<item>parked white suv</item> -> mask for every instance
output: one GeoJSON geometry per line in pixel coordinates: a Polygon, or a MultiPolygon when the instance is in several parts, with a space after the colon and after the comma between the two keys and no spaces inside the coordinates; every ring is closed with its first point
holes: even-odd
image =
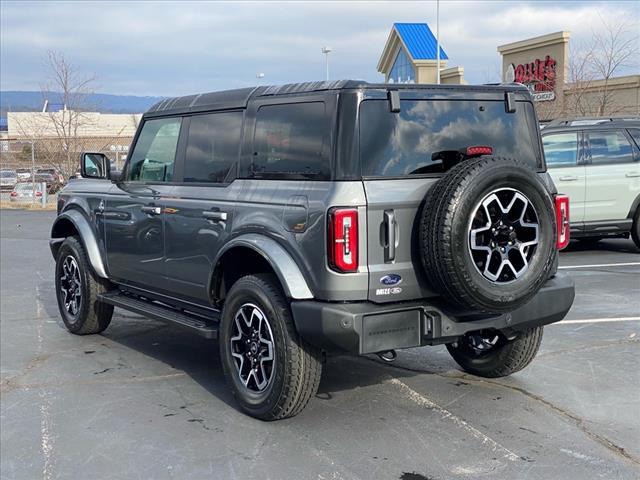
{"type": "Polygon", "coordinates": [[[599,119],[559,120],[551,123],[542,130],[542,138],[548,170],[559,192],[570,196],[570,218],[572,239],[595,240],[605,237],[631,237],[640,249],[640,119],[629,119],[601,118],[599,119]]]}

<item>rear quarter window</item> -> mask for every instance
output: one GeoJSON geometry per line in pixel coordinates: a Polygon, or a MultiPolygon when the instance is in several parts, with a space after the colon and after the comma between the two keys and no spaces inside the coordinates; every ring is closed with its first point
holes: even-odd
{"type": "Polygon", "coordinates": [[[330,178],[329,145],[329,133],[324,102],[319,102],[300,103],[262,106],[257,110],[253,150],[251,159],[243,175],[250,178],[281,179],[285,180],[302,179],[325,180],[330,178]]]}
{"type": "Polygon", "coordinates": [[[364,100],[360,106],[360,155],[362,175],[366,177],[396,177],[408,175],[442,173],[455,164],[446,153],[465,149],[470,146],[491,146],[494,155],[519,159],[537,170],[541,167],[541,155],[539,151],[538,134],[532,104],[518,101],[515,113],[506,113],[503,101],[427,100],[401,100],[401,111],[397,113],[390,112],[387,100],[364,100]]]}

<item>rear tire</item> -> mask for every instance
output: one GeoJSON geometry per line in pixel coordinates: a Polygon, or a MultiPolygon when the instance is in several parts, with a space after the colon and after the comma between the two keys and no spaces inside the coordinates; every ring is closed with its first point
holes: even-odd
{"type": "Polygon", "coordinates": [[[82,335],[95,334],[103,331],[109,326],[113,313],[113,306],[99,301],[97,296],[108,291],[112,288],[111,283],[97,276],[90,265],[85,249],[78,237],[67,237],[60,247],[56,258],[55,277],[56,295],[60,314],[67,329],[73,334],[82,335]]]}
{"type": "Polygon", "coordinates": [[[634,219],[631,231],[631,236],[637,248],[640,249],[640,206],[634,215],[634,219]]]}
{"type": "Polygon", "coordinates": [[[462,337],[455,344],[448,344],[447,349],[455,361],[461,366],[463,370],[474,375],[489,378],[503,377],[519,371],[528,366],[535,357],[541,344],[543,333],[543,327],[536,327],[521,333],[515,340],[508,340],[500,333],[473,332],[462,337]],[[487,350],[483,351],[477,347],[483,345],[477,339],[485,340],[487,350]],[[489,346],[496,336],[495,345],[489,346]]]}
{"type": "Polygon", "coordinates": [[[320,352],[300,338],[296,332],[288,300],[284,295],[277,280],[272,274],[247,275],[234,283],[226,298],[220,327],[219,344],[221,360],[226,378],[234,396],[244,412],[251,416],[264,420],[277,420],[297,415],[317,391],[321,374],[321,361],[320,352]]]}

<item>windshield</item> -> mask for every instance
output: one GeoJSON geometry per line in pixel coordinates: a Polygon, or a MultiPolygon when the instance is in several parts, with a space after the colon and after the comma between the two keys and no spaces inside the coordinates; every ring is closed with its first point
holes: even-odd
{"type": "Polygon", "coordinates": [[[360,154],[362,175],[366,177],[394,177],[414,174],[442,173],[460,160],[460,152],[471,146],[490,146],[495,156],[516,158],[537,169],[541,167],[537,128],[532,105],[528,102],[517,102],[515,113],[506,113],[504,101],[430,100],[401,100],[401,112],[392,113],[387,100],[364,100],[360,107],[360,154]]]}
{"type": "Polygon", "coordinates": [[[0,173],[0,177],[7,178],[11,178],[16,176],[17,175],[13,172],[9,171],[1,171],[0,173]]]}
{"type": "MultiPolygon", "coordinates": [[[[18,184],[15,188],[16,191],[32,191],[34,188],[34,184],[30,183],[21,183],[23,184],[18,184]]],[[[36,185],[34,189],[39,190],[39,185],[36,185]]]]}

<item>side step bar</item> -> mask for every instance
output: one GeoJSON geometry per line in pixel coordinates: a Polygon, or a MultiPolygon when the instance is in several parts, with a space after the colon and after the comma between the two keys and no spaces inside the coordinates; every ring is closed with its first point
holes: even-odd
{"type": "Polygon", "coordinates": [[[118,291],[113,291],[99,295],[99,300],[105,303],[157,320],[173,324],[193,332],[208,339],[217,339],[218,335],[218,328],[219,316],[216,318],[205,319],[197,315],[177,310],[159,303],[146,300],[118,291]]]}

